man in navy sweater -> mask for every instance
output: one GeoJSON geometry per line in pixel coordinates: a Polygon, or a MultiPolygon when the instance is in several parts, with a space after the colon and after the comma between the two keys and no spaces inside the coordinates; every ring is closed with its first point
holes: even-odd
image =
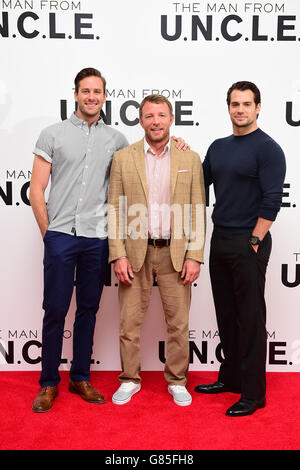
{"type": "Polygon", "coordinates": [[[266,309],[264,295],[266,270],[271,250],[271,236],[269,230],[281,206],[283,186],[286,167],[284,153],[278,144],[258,127],[257,120],[261,105],[260,92],[252,82],[237,82],[228,90],[227,99],[228,108],[233,127],[233,135],[214,141],[209,148],[203,164],[203,168],[206,188],[213,183],[216,201],[212,216],[214,227],[211,244],[209,265],[213,296],[224,360],[221,364],[217,383],[197,385],[195,392],[213,394],[229,391],[242,394],[240,400],[226,411],[226,416],[243,416],[248,415],[265,406],[266,380],[266,309]]]}

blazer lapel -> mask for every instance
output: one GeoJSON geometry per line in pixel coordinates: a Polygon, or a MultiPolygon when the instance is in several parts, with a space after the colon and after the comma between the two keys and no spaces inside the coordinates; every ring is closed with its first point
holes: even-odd
{"type": "Polygon", "coordinates": [[[148,199],[148,190],[147,185],[146,170],[145,165],[144,144],[144,139],[142,139],[135,144],[133,148],[133,156],[137,170],[139,176],[143,187],[146,199],[147,201],[148,199]]]}
{"type": "MultiPolygon", "coordinates": [[[[134,160],[137,170],[139,176],[145,193],[146,200],[148,200],[148,193],[146,173],[145,163],[144,146],[144,138],[135,144],[133,148],[133,156],[134,160]]],[[[171,138],[170,166],[170,192],[171,204],[173,199],[177,178],[181,155],[177,150],[174,142],[171,138]]]]}
{"type": "Polygon", "coordinates": [[[171,200],[171,204],[172,204],[175,188],[177,179],[178,171],[180,164],[180,154],[177,150],[174,142],[172,138],[171,143],[170,161],[171,185],[171,192],[170,196],[171,200]]]}

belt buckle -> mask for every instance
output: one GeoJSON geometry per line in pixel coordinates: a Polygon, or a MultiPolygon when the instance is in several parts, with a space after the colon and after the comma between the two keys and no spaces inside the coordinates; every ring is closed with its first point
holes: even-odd
{"type": "Polygon", "coordinates": [[[156,238],[153,238],[153,245],[156,249],[157,246],[156,245],[156,238]]]}

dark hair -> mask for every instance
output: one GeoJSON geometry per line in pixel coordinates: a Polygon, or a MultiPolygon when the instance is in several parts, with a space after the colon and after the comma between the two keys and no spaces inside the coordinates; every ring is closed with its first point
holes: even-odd
{"type": "Polygon", "coordinates": [[[248,89],[252,91],[254,95],[254,101],[257,106],[261,101],[260,91],[254,83],[247,81],[241,81],[234,83],[229,89],[227,93],[227,103],[229,107],[231,100],[231,94],[234,89],[242,91],[248,90],[248,89]]]}
{"type": "Polygon", "coordinates": [[[76,76],[74,81],[75,85],[75,90],[77,94],[79,89],[79,84],[81,80],[85,78],[90,76],[94,76],[98,77],[102,80],[104,92],[105,94],[106,88],[106,81],[99,70],[89,67],[91,68],[85,68],[80,71],[76,76]]]}
{"type": "Polygon", "coordinates": [[[140,104],[139,109],[139,115],[141,119],[142,113],[142,109],[146,102],[157,103],[155,104],[165,103],[167,104],[169,108],[170,114],[171,116],[173,114],[173,110],[172,105],[168,99],[162,95],[156,94],[154,94],[146,96],[140,104]]]}

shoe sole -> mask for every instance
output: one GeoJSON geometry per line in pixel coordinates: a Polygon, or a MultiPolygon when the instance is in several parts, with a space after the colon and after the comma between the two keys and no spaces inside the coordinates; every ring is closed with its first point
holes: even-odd
{"type": "Polygon", "coordinates": [[[141,390],[141,385],[136,391],[132,392],[132,393],[129,398],[125,399],[127,400],[121,400],[123,401],[115,399],[112,396],[112,403],[119,405],[122,405],[128,403],[131,399],[133,395],[137,393],[141,390]]]}
{"type": "Polygon", "coordinates": [[[50,408],[41,410],[35,409],[32,407],[32,411],[36,413],[44,413],[50,410],[51,410],[52,406],[50,408]]]}
{"type": "MultiPolygon", "coordinates": [[[[196,389],[195,387],[194,391],[197,393],[208,394],[214,395],[212,394],[219,394],[224,393],[229,391],[227,390],[219,390],[215,391],[196,389]]],[[[236,392],[231,392],[234,393],[236,392]]],[[[237,391],[236,393],[238,393],[237,391]]]]}
{"type": "Polygon", "coordinates": [[[179,402],[175,400],[174,396],[170,390],[168,390],[169,394],[173,396],[173,400],[176,405],[181,406],[187,406],[191,405],[192,401],[192,399],[191,399],[188,401],[183,402],[179,402]]]}

